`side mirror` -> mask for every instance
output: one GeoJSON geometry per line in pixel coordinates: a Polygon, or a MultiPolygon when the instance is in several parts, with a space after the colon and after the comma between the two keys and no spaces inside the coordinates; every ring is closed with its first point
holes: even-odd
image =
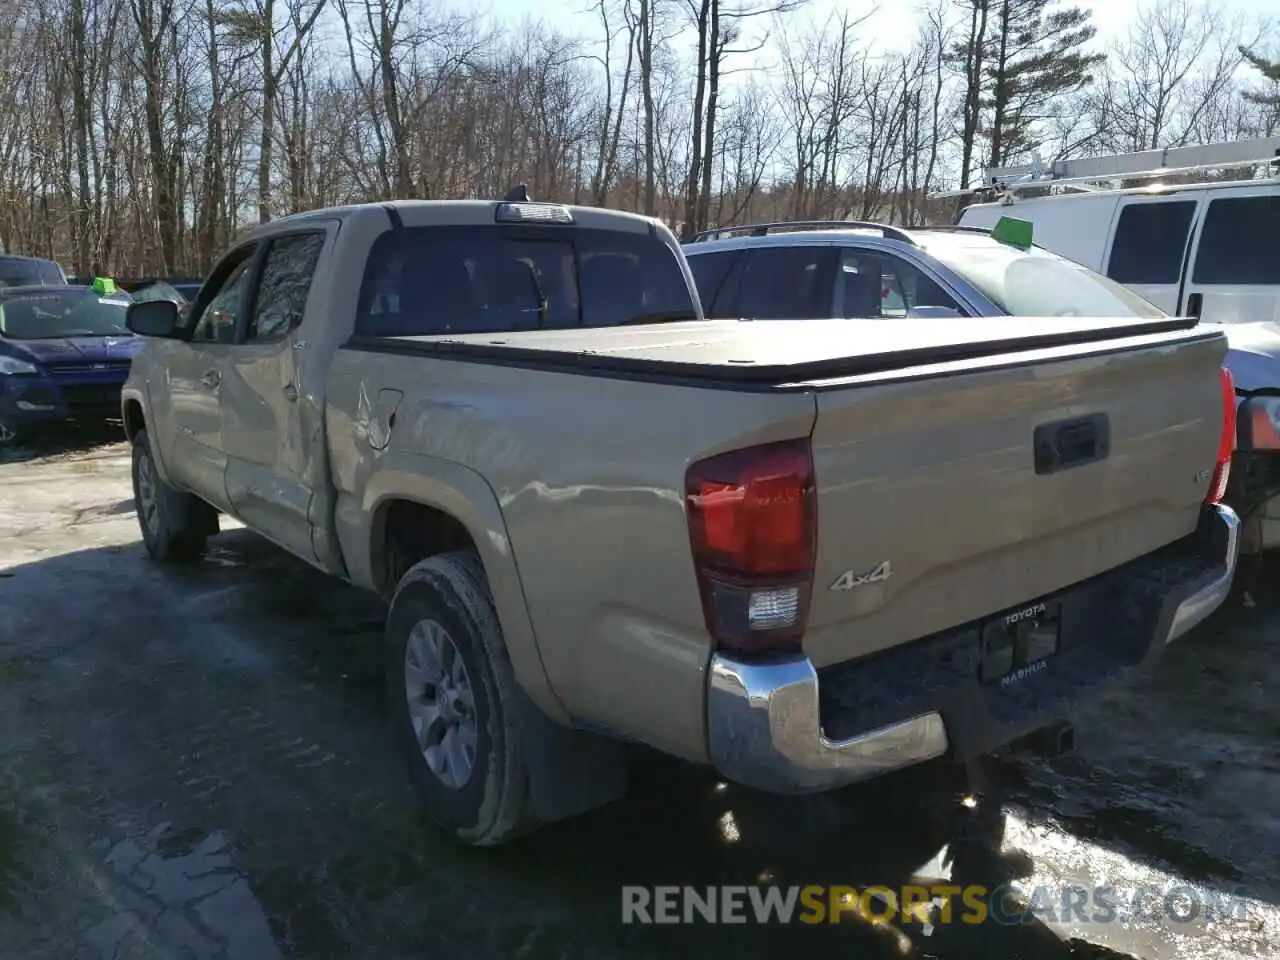
{"type": "Polygon", "coordinates": [[[150,337],[182,339],[179,333],[179,312],[178,305],[172,301],[164,299],[134,301],[128,306],[126,314],[126,328],[136,334],[150,337]]]}
{"type": "Polygon", "coordinates": [[[931,306],[923,305],[910,308],[905,316],[909,318],[962,319],[961,314],[953,308],[941,306],[931,306]]]}

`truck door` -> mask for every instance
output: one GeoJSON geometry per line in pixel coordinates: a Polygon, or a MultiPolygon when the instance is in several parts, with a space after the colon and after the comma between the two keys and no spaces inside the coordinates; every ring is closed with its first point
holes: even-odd
{"type": "Polygon", "coordinates": [[[1206,320],[1225,323],[1280,320],[1280,203],[1280,189],[1271,185],[1232,189],[1229,194],[1215,192],[1211,199],[1207,199],[1186,285],[1182,312],[1202,317],[1206,320]]]}
{"type": "Polygon", "coordinates": [[[1195,228],[1199,204],[1195,198],[1181,197],[1125,197],[1120,206],[1111,239],[1105,272],[1108,277],[1131,288],[1135,293],[1172,315],[1180,312],[1179,299],[1189,246],[1195,228]]]}
{"type": "Polygon", "coordinates": [[[165,423],[163,413],[157,425],[162,456],[171,480],[225,511],[229,506],[225,484],[226,453],[222,436],[220,406],[225,363],[234,343],[237,327],[246,311],[257,243],[249,243],[230,252],[215,268],[190,312],[191,333],[188,342],[174,341],[164,366],[166,403],[154,404],[156,410],[169,412],[165,423]]]}
{"type": "MultiPolygon", "coordinates": [[[[253,281],[250,303],[225,366],[221,396],[221,432],[226,450],[226,486],[233,513],[254,529],[305,560],[315,560],[309,515],[313,486],[313,444],[304,426],[303,408],[323,401],[305,397],[299,374],[308,345],[300,332],[313,279],[328,238],[336,233],[336,223],[321,224],[264,238],[265,248],[253,281]]],[[[313,436],[324,436],[318,428],[313,436]]]]}

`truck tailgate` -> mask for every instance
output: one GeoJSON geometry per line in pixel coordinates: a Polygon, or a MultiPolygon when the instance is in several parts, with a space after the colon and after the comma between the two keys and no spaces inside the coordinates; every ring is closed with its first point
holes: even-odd
{"type": "Polygon", "coordinates": [[[1193,532],[1208,488],[1221,433],[1220,368],[1225,342],[1199,332],[1155,344],[1142,337],[1086,348],[1076,357],[1036,362],[1036,353],[1022,354],[1015,363],[932,376],[926,367],[868,389],[866,383],[819,391],[812,443],[817,487],[818,534],[815,579],[804,646],[817,667],[858,657],[1020,605],[1115,567],[1193,532]]]}

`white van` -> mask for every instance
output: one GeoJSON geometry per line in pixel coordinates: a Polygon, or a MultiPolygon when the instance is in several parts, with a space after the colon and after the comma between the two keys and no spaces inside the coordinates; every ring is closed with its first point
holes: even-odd
{"type": "MultiPolygon", "coordinates": [[[[1167,313],[1225,324],[1229,342],[1228,365],[1239,393],[1280,389],[1280,177],[1182,185],[1154,183],[1149,186],[1123,189],[1100,187],[1103,182],[1158,178],[1184,172],[1280,163],[1280,137],[1151,152],[985,171],[981,191],[999,198],[965,206],[955,220],[958,226],[992,228],[1002,216],[1032,222],[1035,244],[1120,282],[1167,313]],[[1045,188],[1060,192],[1046,196],[1024,196],[1028,189],[1045,188]]],[[[1267,476],[1257,482],[1259,503],[1245,527],[1244,550],[1280,548],[1280,497],[1266,497],[1267,491],[1276,492],[1280,467],[1266,469],[1267,476]]],[[[1280,398],[1257,399],[1264,406],[1273,432],[1280,438],[1280,398]]],[[[1246,440],[1241,447],[1257,449],[1246,440]]]]}
{"type": "Polygon", "coordinates": [[[1280,321],[1280,179],[1228,183],[1149,187],[1027,198],[1010,195],[1001,201],[973,204],[963,209],[957,224],[990,228],[1004,215],[1033,222],[1036,244],[1118,281],[1170,314],[1189,315],[1216,322],[1280,321]]]}

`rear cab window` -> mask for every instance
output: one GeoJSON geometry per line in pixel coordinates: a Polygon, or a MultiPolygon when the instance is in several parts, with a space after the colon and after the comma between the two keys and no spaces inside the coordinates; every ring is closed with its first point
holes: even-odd
{"type": "Polygon", "coordinates": [[[389,231],[378,238],[369,254],[361,289],[355,332],[357,336],[414,336],[613,326],[623,324],[697,318],[697,307],[676,252],[653,235],[605,229],[502,227],[482,225],[410,227],[389,231]]]}

